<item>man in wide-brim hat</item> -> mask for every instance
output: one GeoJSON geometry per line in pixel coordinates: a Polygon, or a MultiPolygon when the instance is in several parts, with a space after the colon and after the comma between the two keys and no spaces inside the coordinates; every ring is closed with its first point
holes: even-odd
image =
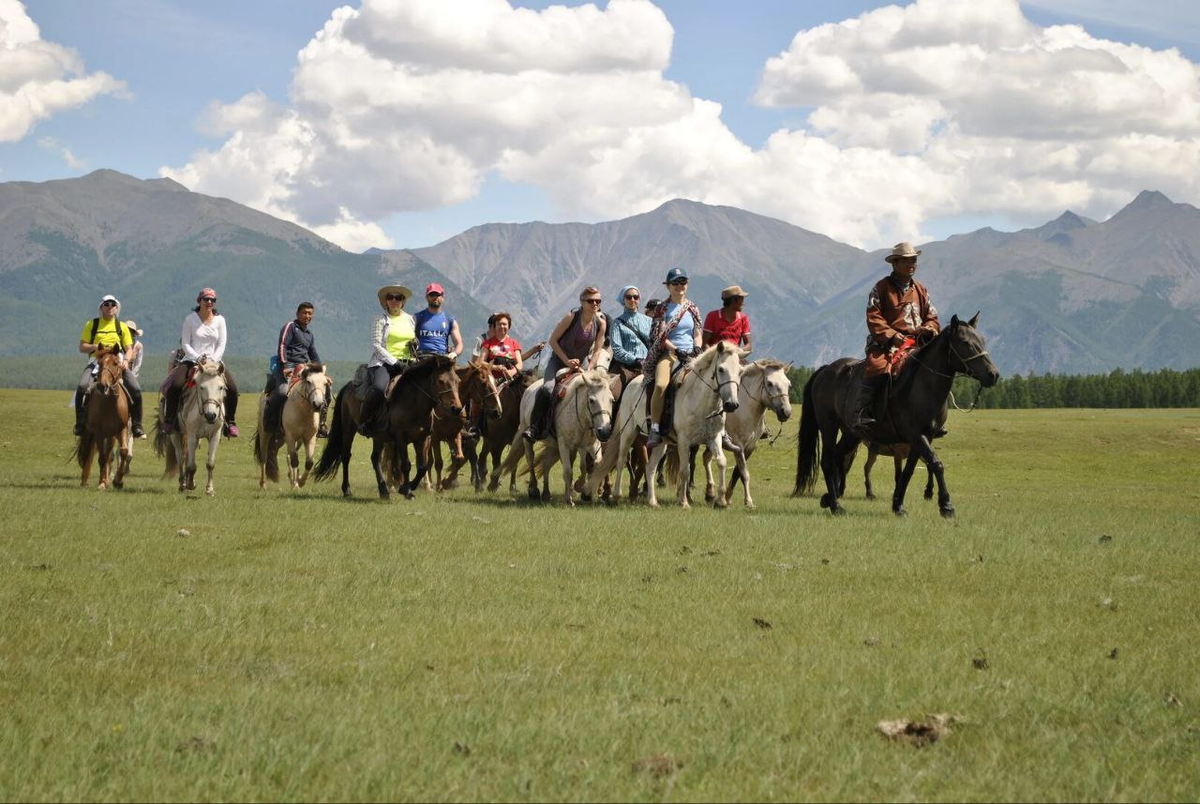
{"type": "Polygon", "coordinates": [[[876,283],[869,294],[866,316],[868,333],[864,374],[856,402],[853,429],[863,432],[874,425],[873,406],[877,391],[886,383],[890,356],[910,338],[920,342],[937,335],[940,330],[937,312],[924,285],[914,279],[918,258],[923,253],[907,241],[896,244],[885,259],[892,267],[892,273],[876,283]]]}

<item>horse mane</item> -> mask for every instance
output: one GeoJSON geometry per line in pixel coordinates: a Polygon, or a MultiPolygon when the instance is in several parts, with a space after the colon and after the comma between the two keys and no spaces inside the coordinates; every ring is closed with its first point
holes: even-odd
{"type": "Polygon", "coordinates": [[[781,369],[787,369],[787,364],[780,360],[775,358],[762,358],[752,362],[749,366],[757,367],[762,370],[781,369]]]}
{"type": "Polygon", "coordinates": [[[719,347],[722,342],[718,342],[702,349],[692,360],[690,366],[694,372],[698,372],[708,367],[715,358],[719,347]]]}
{"type": "Polygon", "coordinates": [[[444,366],[443,361],[449,364],[449,359],[434,355],[423,358],[411,364],[401,375],[392,394],[399,393],[406,385],[423,381],[436,369],[444,366]]]}

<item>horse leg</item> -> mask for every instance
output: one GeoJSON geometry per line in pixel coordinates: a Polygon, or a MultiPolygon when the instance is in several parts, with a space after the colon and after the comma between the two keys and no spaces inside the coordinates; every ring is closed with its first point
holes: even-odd
{"type": "Polygon", "coordinates": [[[390,499],[390,492],[381,465],[381,457],[385,443],[381,437],[374,437],[370,459],[372,467],[375,473],[379,495],[381,499],[390,499]]]}
{"type": "Polygon", "coordinates": [[[716,492],[711,464],[714,454],[709,446],[706,446],[702,458],[702,462],[704,467],[706,478],[705,502],[712,503],[716,496],[716,492]]]}
{"type": "Polygon", "coordinates": [[[752,499],[750,489],[750,478],[748,470],[748,457],[749,447],[735,452],[735,467],[725,494],[726,504],[731,503],[733,493],[740,477],[743,487],[746,507],[751,508],[756,507],[752,499]]]}
{"type": "MultiPolygon", "coordinates": [[[[647,471],[647,479],[653,478],[657,477],[658,470],[666,451],[668,444],[664,441],[649,452],[647,471]]],[[[653,481],[649,481],[647,502],[650,507],[655,508],[660,507],[657,498],[657,483],[653,481]]]]}
{"type": "Polygon", "coordinates": [[[306,454],[305,467],[303,474],[299,480],[299,487],[304,487],[314,464],[314,457],[316,446],[316,436],[314,432],[308,439],[305,444],[305,450],[306,454]]]}
{"type": "MultiPolygon", "coordinates": [[[[564,486],[565,502],[568,508],[576,506],[573,499],[574,490],[573,485],[573,473],[574,451],[568,447],[563,439],[559,437],[558,441],[559,459],[563,465],[562,469],[564,481],[564,486]]],[[[586,457],[581,462],[586,463],[586,457]]]]}
{"type": "Polygon", "coordinates": [[[827,490],[820,500],[821,507],[830,509],[831,514],[839,515],[844,513],[844,508],[838,503],[839,479],[843,471],[843,465],[837,453],[837,428],[835,424],[829,424],[821,428],[820,436],[822,441],[821,460],[821,467],[827,490]]]}
{"type": "MultiPolygon", "coordinates": [[[[536,468],[533,443],[526,439],[522,439],[525,451],[527,464],[529,468],[530,477],[528,489],[528,498],[536,503],[540,498],[537,482],[536,468]]],[[[514,463],[513,472],[513,484],[515,487],[516,468],[514,463]]]]}
{"type": "Polygon", "coordinates": [[[934,479],[934,475],[931,471],[927,471],[927,482],[923,493],[924,499],[929,500],[933,498],[934,479]]]}
{"type": "Polygon", "coordinates": [[[114,482],[114,486],[119,489],[123,488],[124,480],[125,476],[129,470],[132,458],[132,439],[131,430],[127,427],[122,433],[118,440],[119,450],[117,473],[114,482]]]}
{"type": "Polygon", "coordinates": [[[877,453],[873,447],[868,449],[868,454],[864,466],[865,499],[872,500],[876,499],[871,482],[871,471],[877,459],[877,453]]]}
{"type": "Polygon", "coordinates": [[[678,500],[681,508],[687,510],[691,508],[689,497],[691,458],[691,446],[681,437],[677,443],[677,450],[679,461],[678,496],[678,500]]]}
{"type": "Polygon", "coordinates": [[[903,470],[898,480],[893,497],[893,512],[898,516],[906,515],[906,511],[903,505],[905,495],[917,462],[924,453],[919,443],[915,443],[910,450],[903,470]]]}
{"type": "Polygon", "coordinates": [[[560,457],[548,447],[543,454],[541,471],[542,483],[541,502],[549,502],[551,498],[549,486],[549,472],[555,462],[560,457]]]}
{"type": "Polygon", "coordinates": [[[215,496],[215,491],[213,483],[213,477],[215,466],[215,459],[221,435],[221,428],[216,428],[215,432],[209,437],[206,464],[207,477],[206,484],[206,495],[211,496],[215,496]]]}
{"type": "Polygon", "coordinates": [[[98,487],[102,490],[108,490],[111,453],[111,437],[103,437],[99,442],[99,447],[98,458],[100,478],[98,487]]]}
{"type": "Polygon", "coordinates": [[[293,490],[299,489],[299,453],[297,440],[293,438],[289,438],[287,443],[288,471],[289,480],[292,486],[293,490]]]}
{"type": "Polygon", "coordinates": [[[917,450],[920,454],[920,458],[924,461],[932,478],[936,478],[938,489],[938,504],[941,515],[945,518],[952,518],[955,514],[955,510],[951,502],[949,493],[944,476],[944,466],[934,451],[929,441],[925,436],[921,436],[917,445],[917,450]]]}

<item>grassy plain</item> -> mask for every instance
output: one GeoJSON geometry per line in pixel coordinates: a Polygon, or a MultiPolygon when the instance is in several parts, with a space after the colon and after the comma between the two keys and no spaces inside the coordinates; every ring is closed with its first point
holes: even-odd
{"type": "MultiPolygon", "coordinates": [[[[949,523],[913,494],[908,519],[894,519],[885,501],[865,502],[856,465],[846,517],[833,520],[811,498],[791,499],[796,422],[752,460],[758,510],[563,509],[462,490],[384,503],[375,499],[362,449],[353,465],[356,499],[341,500],[336,483],[259,493],[249,438],[221,445],[214,499],[180,496],[142,441],[125,492],[80,489],[70,455],[68,393],[0,390],[5,430],[0,436],[0,800],[205,800],[420,799],[435,800],[1195,800],[1200,798],[1200,561],[1200,411],[986,411],[954,416],[942,451],[959,517],[949,523]],[[952,734],[925,748],[887,741],[874,730],[879,720],[952,712],[964,720],[952,734]]],[[[876,488],[890,494],[890,467],[879,464],[876,488]]]]}

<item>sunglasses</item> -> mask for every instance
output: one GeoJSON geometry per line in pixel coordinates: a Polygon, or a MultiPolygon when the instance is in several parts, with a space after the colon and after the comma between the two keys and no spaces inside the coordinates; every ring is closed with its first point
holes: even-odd
{"type": "Polygon", "coordinates": [[[404,301],[406,297],[400,294],[386,294],[384,298],[388,301],[404,301]]]}
{"type": "Polygon", "coordinates": [[[199,302],[206,303],[215,303],[216,299],[212,297],[202,297],[199,302]]]}
{"type": "Polygon", "coordinates": [[[444,293],[432,292],[427,294],[427,298],[439,298],[444,296],[444,293]]]}
{"type": "Polygon", "coordinates": [[[113,301],[106,301],[101,304],[102,307],[105,307],[116,306],[117,303],[113,301]]]}
{"type": "Polygon", "coordinates": [[[602,303],[602,299],[584,299],[584,303],[599,305],[602,303]]]}
{"type": "Polygon", "coordinates": [[[628,294],[624,297],[626,301],[627,300],[639,300],[641,296],[632,294],[628,294]]]}
{"type": "Polygon", "coordinates": [[[679,280],[675,280],[669,283],[670,285],[675,286],[685,286],[689,284],[689,280],[685,279],[681,279],[679,280]]]}

